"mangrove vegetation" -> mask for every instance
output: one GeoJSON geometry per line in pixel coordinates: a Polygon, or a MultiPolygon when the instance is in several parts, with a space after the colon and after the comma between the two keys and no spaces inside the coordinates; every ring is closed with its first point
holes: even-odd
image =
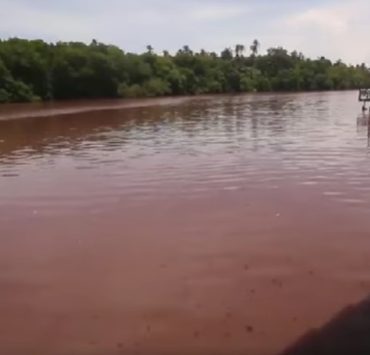
{"type": "Polygon", "coordinates": [[[174,54],[165,51],[159,55],[149,44],[143,54],[127,53],[116,46],[103,44],[94,40],[89,44],[74,42],[47,43],[41,40],[29,40],[13,38],[0,41],[0,102],[21,102],[41,100],[91,98],[142,97],[151,97],[171,95],[190,95],[220,93],[262,92],[271,91],[303,91],[356,89],[362,87],[370,87],[370,72],[365,64],[355,65],[347,65],[339,60],[334,62],[323,57],[315,59],[306,58],[303,54],[296,51],[290,52],[281,47],[271,48],[264,54],[259,53],[260,44],[256,39],[249,47],[239,44],[231,48],[227,48],[220,53],[205,51],[195,52],[186,45],[174,54]]]}

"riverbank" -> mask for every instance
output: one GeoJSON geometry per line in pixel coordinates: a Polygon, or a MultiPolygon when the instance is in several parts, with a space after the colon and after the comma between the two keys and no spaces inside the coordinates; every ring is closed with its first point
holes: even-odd
{"type": "Polygon", "coordinates": [[[239,93],[198,95],[186,96],[167,96],[154,98],[116,99],[74,100],[64,100],[44,102],[24,103],[4,103],[0,104],[0,120],[16,119],[66,115],[99,111],[120,110],[125,109],[156,106],[177,105],[191,101],[208,100],[213,98],[217,99],[248,96],[264,97],[268,100],[274,100],[274,97],[297,95],[315,95],[318,93],[326,94],[331,93],[334,95],[339,92],[354,92],[354,102],[357,98],[357,92],[353,90],[347,90],[335,91],[331,91],[309,91],[311,92],[298,91],[294,93],[284,92],[239,93]]]}
{"type": "MultiPolygon", "coordinates": [[[[0,120],[16,119],[40,117],[53,116],[58,116],[90,112],[99,111],[117,110],[133,108],[168,105],[175,105],[183,103],[194,98],[190,96],[185,96],[181,97],[144,98],[140,99],[109,99],[87,100],[53,101],[53,102],[22,103],[2,104],[0,106],[0,120]]],[[[203,98],[200,95],[198,99],[203,98]]]]}

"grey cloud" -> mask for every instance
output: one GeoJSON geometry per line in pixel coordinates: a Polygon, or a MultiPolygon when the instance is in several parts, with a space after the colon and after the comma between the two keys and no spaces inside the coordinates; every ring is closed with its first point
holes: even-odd
{"type": "Polygon", "coordinates": [[[258,38],[265,49],[271,46],[282,45],[291,50],[296,49],[314,57],[324,55],[334,59],[340,57],[349,62],[360,62],[370,59],[370,50],[362,44],[368,29],[367,18],[370,6],[365,0],[340,1],[328,0],[277,1],[267,0],[190,0],[186,1],[172,0],[103,0],[60,0],[2,0],[0,30],[1,37],[16,36],[31,38],[43,38],[50,41],[63,40],[76,40],[89,42],[92,38],[116,44],[128,51],[142,51],[149,42],[158,50],[166,49],[174,51],[186,43],[195,49],[205,48],[217,51],[237,43],[249,44],[254,38],[258,38]]]}

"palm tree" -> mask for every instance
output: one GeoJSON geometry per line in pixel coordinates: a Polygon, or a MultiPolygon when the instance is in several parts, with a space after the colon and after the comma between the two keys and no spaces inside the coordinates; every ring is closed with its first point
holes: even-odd
{"type": "Polygon", "coordinates": [[[182,49],[182,51],[184,54],[193,55],[193,52],[188,45],[184,45],[182,49]]]}
{"type": "Polygon", "coordinates": [[[209,54],[205,51],[207,50],[201,49],[200,54],[202,56],[206,56],[209,54]]]}
{"type": "Polygon", "coordinates": [[[252,55],[255,56],[259,53],[258,52],[260,45],[259,41],[256,39],[255,39],[250,47],[251,52],[252,50],[252,55]]]}
{"type": "Polygon", "coordinates": [[[146,48],[148,53],[151,54],[152,54],[154,49],[151,45],[147,45],[146,48]]]}
{"type": "Polygon", "coordinates": [[[237,44],[235,47],[235,51],[236,57],[242,57],[243,55],[244,50],[245,52],[245,46],[241,44],[237,44]]]}

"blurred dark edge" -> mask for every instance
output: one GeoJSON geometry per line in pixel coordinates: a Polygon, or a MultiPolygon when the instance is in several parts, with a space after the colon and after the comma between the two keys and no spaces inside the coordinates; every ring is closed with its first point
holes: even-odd
{"type": "Polygon", "coordinates": [[[356,305],[350,306],[344,309],[327,324],[320,329],[311,331],[304,336],[296,343],[279,355],[370,355],[370,297],[356,305]]]}

